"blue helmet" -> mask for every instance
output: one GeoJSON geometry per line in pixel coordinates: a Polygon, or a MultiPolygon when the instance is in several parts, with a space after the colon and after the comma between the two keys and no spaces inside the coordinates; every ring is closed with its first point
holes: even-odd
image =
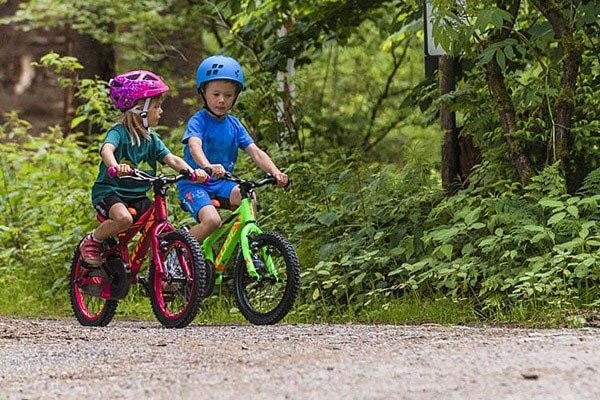
{"type": "Polygon", "coordinates": [[[200,90],[203,84],[215,80],[230,80],[239,84],[241,90],[243,90],[245,86],[244,75],[241,65],[234,59],[230,57],[222,55],[216,55],[207,58],[198,66],[196,77],[196,86],[197,90],[200,90]]]}

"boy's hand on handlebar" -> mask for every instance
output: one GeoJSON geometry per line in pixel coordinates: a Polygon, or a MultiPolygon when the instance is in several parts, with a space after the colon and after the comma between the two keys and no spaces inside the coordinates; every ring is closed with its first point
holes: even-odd
{"type": "Polygon", "coordinates": [[[208,166],[211,170],[211,176],[215,177],[216,178],[220,178],[224,176],[226,172],[225,168],[220,164],[212,164],[208,166]]]}
{"type": "Polygon", "coordinates": [[[288,177],[285,173],[279,172],[276,173],[272,175],[276,180],[277,181],[276,186],[279,187],[287,187],[289,182],[289,178],[288,177]]]}

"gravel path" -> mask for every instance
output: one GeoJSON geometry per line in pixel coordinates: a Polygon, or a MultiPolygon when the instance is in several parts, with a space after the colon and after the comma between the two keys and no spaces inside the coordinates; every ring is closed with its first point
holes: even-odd
{"type": "Polygon", "coordinates": [[[357,325],[280,325],[265,327],[246,325],[192,325],[182,330],[168,330],[153,322],[114,321],[106,328],[84,328],[72,320],[23,320],[0,318],[0,399],[251,399],[596,399],[600,399],[600,329],[542,330],[425,325],[419,326],[357,325]]]}

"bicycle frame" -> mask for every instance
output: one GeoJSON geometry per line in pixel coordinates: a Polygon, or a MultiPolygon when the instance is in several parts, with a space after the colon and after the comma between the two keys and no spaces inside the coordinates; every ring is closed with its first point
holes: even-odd
{"type": "MultiPolygon", "coordinates": [[[[240,204],[223,222],[219,228],[204,240],[201,246],[205,259],[213,263],[217,275],[217,283],[221,282],[223,271],[230,260],[238,244],[249,275],[256,279],[260,279],[260,274],[257,272],[252,259],[252,251],[249,240],[254,235],[264,231],[258,226],[254,209],[252,202],[252,190],[247,191],[243,190],[242,199],[240,204]],[[225,236],[223,243],[215,256],[214,248],[217,241],[225,236]]],[[[278,273],[269,254],[264,253],[262,254],[267,270],[271,275],[278,279],[278,273]]]]}
{"type": "MultiPolygon", "coordinates": [[[[117,256],[123,262],[127,275],[131,278],[130,283],[139,283],[138,275],[145,257],[149,250],[151,251],[151,257],[152,261],[156,267],[158,273],[164,276],[168,274],[160,257],[159,249],[161,236],[175,229],[168,220],[168,216],[166,200],[166,188],[153,184],[154,190],[154,200],[151,207],[143,213],[135,223],[127,230],[118,234],[116,244],[110,247],[103,252],[103,257],[108,260],[112,256],[117,256]],[[132,252],[129,252],[129,244],[138,233],[142,233],[139,239],[138,239],[132,252]]],[[[111,290],[109,285],[104,285],[100,297],[107,299],[111,298],[111,290]]],[[[188,274],[189,272],[189,266],[184,263],[183,267],[188,274]]],[[[94,278],[85,278],[91,280],[94,278]]]]}
{"type": "Polygon", "coordinates": [[[160,272],[164,274],[163,264],[158,252],[154,250],[158,248],[160,235],[174,230],[173,226],[168,222],[168,219],[165,198],[161,195],[156,195],[152,206],[126,231],[118,234],[118,243],[105,251],[104,256],[107,257],[113,254],[118,254],[125,264],[126,268],[136,277],[134,282],[137,282],[137,275],[140,269],[144,259],[149,249],[153,250],[151,254],[152,260],[160,272]],[[128,245],[137,233],[141,233],[141,237],[138,240],[130,256],[128,245]]]}

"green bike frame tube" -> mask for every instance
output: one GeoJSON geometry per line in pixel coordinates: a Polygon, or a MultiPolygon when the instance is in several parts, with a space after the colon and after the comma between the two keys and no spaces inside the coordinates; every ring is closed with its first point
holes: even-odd
{"type": "Polygon", "coordinates": [[[202,248],[205,258],[213,263],[217,272],[221,274],[229,261],[239,241],[243,258],[248,269],[249,275],[257,278],[259,276],[256,272],[254,265],[252,261],[248,235],[257,234],[263,231],[257,226],[253,207],[250,199],[242,199],[240,206],[229,216],[219,229],[204,240],[202,244],[202,248]],[[213,251],[213,247],[216,241],[225,235],[226,234],[225,240],[216,256],[213,251]]]}

